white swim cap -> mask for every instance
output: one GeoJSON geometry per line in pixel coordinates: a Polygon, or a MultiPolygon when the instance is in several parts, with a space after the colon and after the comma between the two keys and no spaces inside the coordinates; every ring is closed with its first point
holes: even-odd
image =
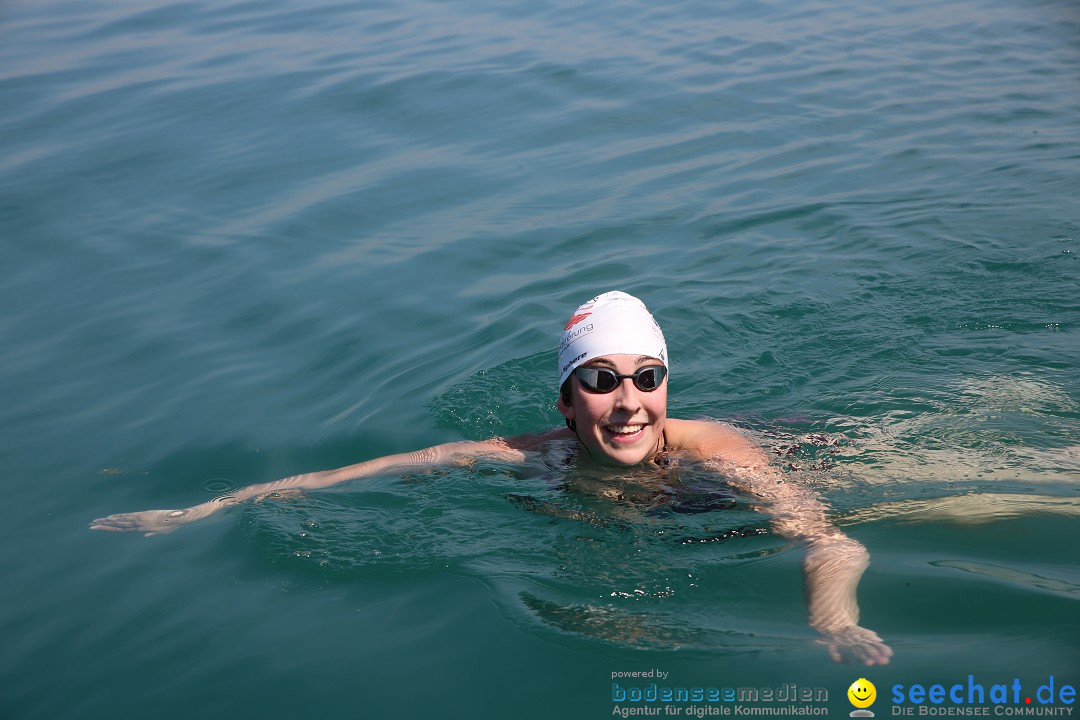
{"type": "Polygon", "coordinates": [[[668,365],[666,342],[660,328],[642,301],[622,291],[610,291],[602,294],[579,306],[566,325],[559,349],[560,387],[576,367],[594,358],[611,354],[626,354],[645,355],[658,358],[664,365],[668,365]]]}

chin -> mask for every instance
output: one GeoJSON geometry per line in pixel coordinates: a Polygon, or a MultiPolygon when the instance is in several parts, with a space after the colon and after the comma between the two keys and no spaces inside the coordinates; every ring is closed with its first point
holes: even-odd
{"type": "Polygon", "coordinates": [[[594,456],[606,464],[624,467],[630,467],[643,463],[652,457],[658,445],[656,438],[651,438],[642,442],[639,447],[614,448],[604,442],[592,451],[594,456]]]}
{"type": "Polygon", "coordinates": [[[647,454],[636,459],[614,458],[610,458],[609,463],[610,465],[618,467],[633,467],[646,462],[649,458],[651,454],[647,454]]]}

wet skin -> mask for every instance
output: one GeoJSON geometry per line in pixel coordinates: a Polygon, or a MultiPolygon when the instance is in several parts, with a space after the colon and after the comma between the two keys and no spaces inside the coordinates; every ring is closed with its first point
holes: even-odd
{"type": "MultiPolygon", "coordinates": [[[[557,405],[564,417],[575,422],[577,435],[592,457],[608,465],[631,466],[642,462],[663,449],[663,435],[666,419],[667,377],[656,390],[649,392],[639,390],[630,378],[623,378],[617,388],[609,393],[597,393],[587,390],[573,374],[571,380],[569,406],[560,399],[557,405]]],[[[654,357],[619,354],[612,354],[591,360],[584,365],[608,368],[620,375],[628,375],[645,366],[664,364],[654,357]]]]}
{"type": "MultiPolygon", "coordinates": [[[[780,476],[760,447],[733,429],[712,421],[667,418],[667,379],[653,392],[640,391],[627,377],[610,393],[593,393],[584,388],[576,376],[571,376],[568,404],[560,397],[557,406],[564,416],[576,423],[576,434],[563,427],[537,434],[475,442],[452,442],[413,452],[375,458],[337,469],[307,473],[247,487],[184,510],[155,510],[116,514],[91,521],[92,530],[139,531],[150,535],[169,532],[239,502],[292,492],[330,487],[346,481],[414,468],[467,464],[484,457],[503,462],[525,462],[527,455],[550,443],[571,440],[576,436],[593,459],[612,466],[634,466],[653,458],[668,442],[668,452],[691,461],[700,461],[732,485],[761,499],[771,514],[774,534],[806,544],[803,566],[810,626],[819,632],[834,660],[853,660],[868,665],[887,665],[893,652],[874,631],[860,626],[855,589],[870,559],[866,549],[830,523],[824,505],[811,490],[780,476]]],[[[649,356],[607,355],[589,362],[625,376],[659,361],[649,356]]],[[[872,703],[860,687],[857,703],[872,703]]]]}

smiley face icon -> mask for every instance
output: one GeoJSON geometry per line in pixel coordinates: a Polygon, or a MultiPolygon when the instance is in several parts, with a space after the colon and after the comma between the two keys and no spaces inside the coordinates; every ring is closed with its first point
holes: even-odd
{"type": "Polygon", "coordinates": [[[864,709],[873,704],[876,698],[876,689],[874,685],[864,678],[860,678],[851,685],[848,690],[848,697],[853,706],[857,708],[864,709]]]}

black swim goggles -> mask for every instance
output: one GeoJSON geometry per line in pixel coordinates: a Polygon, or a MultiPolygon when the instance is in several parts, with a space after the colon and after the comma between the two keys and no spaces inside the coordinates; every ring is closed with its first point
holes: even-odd
{"type": "Polygon", "coordinates": [[[590,392],[604,394],[612,392],[619,386],[623,379],[631,378],[638,390],[645,392],[651,392],[657,389],[663,382],[667,374],[667,368],[663,365],[651,365],[640,368],[632,374],[621,375],[607,368],[592,366],[579,366],[573,372],[584,388],[590,392]]]}

